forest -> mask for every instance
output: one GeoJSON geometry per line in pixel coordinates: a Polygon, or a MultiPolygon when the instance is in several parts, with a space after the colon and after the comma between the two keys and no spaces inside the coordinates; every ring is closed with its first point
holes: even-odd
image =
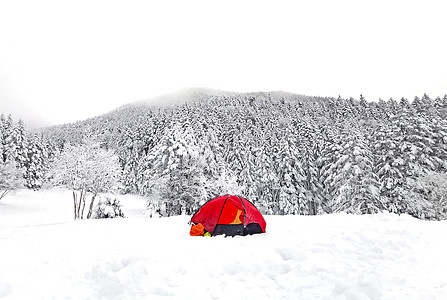
{"type": "Polygon", "coordinates": [[[147,197],[147,214],[152,217],[191,214],[206,201],[220,194],[239,194],[250,200],[265,214],[288,214],[311,215],[342,212],[357,214],[370,214],[382,212],[411,215],[420,219],[438,220],[447,219],[447,96],[432,98],[426,94],[412,99],[368,101],[361,95],[358,99],[350,98],[312,97],[280,92],[261,92],[241,94],[201,95],[194,99],[167,105],[157,105],[141,102],[131,103],[104,115],[78,122],[27,131],[24,123],[4,114],[0,117],[0,201],[9,191],[22,187],[37,189],[55,186],[63,186],[72,190],[76,209],[92,208],[97,194],[107,192],[140,194],[147,197]]]}

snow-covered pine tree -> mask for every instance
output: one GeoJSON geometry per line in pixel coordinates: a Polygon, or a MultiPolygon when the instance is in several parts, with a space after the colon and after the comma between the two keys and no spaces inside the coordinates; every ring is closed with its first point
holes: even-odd
{"type": "Polygon", "coordinates": [[[26,185],[29,189],[37,189],[41,188],[43,184],[45,179],[46,173],[49,167],[49,161],[50,159],[47,152],[47,149],[38,135],[32,135],[28,140],[27,154],[27,158],[24,171],[24,177],[26,185]]]}
{"type": "Polygon", "coordinates": [[[28,155],[27,150],[28,152],[28,147],[27,134],[24,122],[20,119],[18,122],[14,127],[12,136],[14,140],[15,148],[15,158],[19,168],[24,169],[26,165],[28,162],[28,155]]]}
{"type": "Polygon", "coordinates": [[[421,99],[417,96],[415,96],[411,104],[415,111],[418,112],[423,112],[424,110],[424,104],[421,99]]]}
{"type": "MultiPolygon", "coordinates": [[[[18,162],[23,162],[23,158],[17,154],[23,149],[18,150],[17,137],[18,131],[10,114],[6,119],[3,114],[0,117],[0,193],[0,199],[6,196],[6,194],[13,190],[23,186],[23,176],[21,167],[18,162]]],[[[24,136],[18,135],[20,139],[24,136]]]]}
{"type": "Polygon", "coordinates": [[[329,204],[332,212],[337,212],[344,211],[350,213],[362,214],[369,213],[376,213],[382,211],[385,207],[380,197],[376,175],[373,171],[373,159],[372,154],[365,136],[360,129],[352,125],[347,128],[345,132],[345,141],[338,160],[335,163],[337,173],[334,177],[337,187],[337,192],[335,196],[329,204]]]}
{"type": "MultiPolygon", "coordinates": [[[[413,215],[418,214],[414,207],[423,207],[424,197],[413,187],[417,177],[422,175],[428,171],[436,168],[436,161],[433,149],[434,142],[431,136],[430,129],[420,117],[416,115],[410,110],[394,117],[389,121],[391,122],[376,143],[376,171],[381,179],[381,194],[387,198],[387,209],[392,212],[399,213],[409,213],[413,215]]],[[[381,133],[383,129],[377,131],[376,136],[381,133]]]]}
{"type": "Polygon", "coordinates": [[[120,165],[123,171],[123,186],[125,192],[136,193],[140,193],[141,191],[142,181],[141,174],[144,169],[142,165],[144,158],[157,143],[160,138],[159,127],[162,122],[159,120],[163,116],[155,117],[152,111],[149,111],[145,116],[141,115],[129,124],[124,124],[121,129],[121,133],[118,139],[117,144],[118,144],[117,151],[119,158],[120,165]]]}
{"type": "Polygon", "coordinates": [[[387,102],[389,117],[394,116],[398,114],[399,109],[399,105],[397,101],[391,97],[387,102]]]}
{"type": "Polygon", "coordinates": [[[208,123],[202,121],[201,128],[196,130],[202,131],[198,139],[199,151],[199,156],[203,162],[203,173],[205,180],[204,186],[206,194],[206,199],[211,199],[220,195],[227,194],[239,194],[241,190],[236,181],[236,177],[230,168],[225,164],[222,151],[223,148],[217,136],[217,127],[212,122],[208,123]]]}
{"type": "Polygon", "coordinates": [[[395,213],[403,213],[405,209],[403,205],[404,199],[405,173],[402,168],[404,159],[400,157],[400,152],[398,146],[399,141],[397,140],[393,129],[390,124],[384,123],[376,130],[373,137],[374,157],[374,170],[378,177],[381,195],[388,211],[395,213]]]}
{"type": "Polygon", "coordinates": [[[205,177],[204,179],[203,168],[204,162],[200,156],[200,150],[193,130],[187,122],[181,123],[179,122],[166,132],[164,136],[158,145],[152,149],[145,160],[145,164],[146,168],[143,175],[146,183],[143,189],[148,195],[154,194],[160,197],[162,203],[149,203],[148,206],[156,206],[162,216],[168,216],[184,214],[190,214],[198,208],[200,203],[207,199],[204,187],[205,177]]]}
{"type": "Polygon", "coordinates": [[[230,172],[236,176],[237,180],[237,184],[240,188],[243,195],[252,201],[256,200],[256,192],[257,188],[254,182],[254,173],[256,169],[255,164],[255,158],[253,154],[256,148],[253,133],[253,120],[250,116],[248,110],[253,108],[241,99],[236,98],[231,100],[235,103],[241,102],[241,111],[235,110],[231,110],[222,115],[220,122],[222,126],[218,135],[220,144],[222,145],[221,153],[225,163],[230,172]]]}
{"type": "Polygon", "coordinates": [[[423,106],[422,108],[425,114],[426,114],[429,116],[435,116],[437,115],[436,111],[435,104],[434,100],[429,97],[425,92],[421,99],[421,102],[423,106]]]}
{"type": "Polygon", "coordinates": [[[304,189],[304,194],[307,210],[302,212],[302,214],[307,214],[314,215],[322,213],[322,207],[323,197],[322,193],[323,187],[320,181],[317,160],[322,154],[323,142],[323,134],[319,127],[325,125],[318,125],[314,119],[305,119],[305,122],[298,128],[299,138],[297,147],[298,149],[300,165],[303,170],[299,172],[303,174],[304,178],[301,184],[304,189]]]}
{"type": "Polygon", "coordinates": [[[280,183],[279,206],[279,214],[299,214],[304,210],[302,201],[305,199],[305,192],[304,188],[305,174],[299,159],[298,148],[297,150],[295,137],[292,133],[292,127],[286,129],[285,134],[281,136],[279,143],[279,157],[278,172],[280,183]]]}
{"type": "Polygon", "coordinates": [[[141,175],[141,165],[143,157],[142,144],[141,142],[133,138],[129,137],[124,143],[120,155],[122,159],[123,163],[123,179],[124,191],[127,193],[135,193],[140,192],[141,175]]]}
{"type": "Polygon", "coordinates": [[[445,94],[442,99],[442,106],[445,110],[447,107],[447,94],[445,94]]]}
{"type": "Polygon", "coordinates": [[[321,193],[322,195],[322,208],[327,213],[331,213],[331,208],[329,205],[334,197],[335,198],[338,191],[340,177],[336,177],[337,173],[342,172],[337,169],[342,167],[337,163],[341,157],[342,145],[341,135],[337,129],[331,126],[323,127],[324,137],[321,148],[321,155],[317,158],[316,163],[319,181],[322,187],[321,193]]]}
{"type": "Polygon", "coordinates": [[[432,138],[434,142],[433,148],[433,152],[434,156],[433,155],[434,162],[436,166],[436,170],[439,172],[447,172],[447,120],[441,118],[437,118],[432,120],[432,122],[430,123],[432,135],[432,138]]]}
{"type": "Polygon", "coordinates": [[[16,161],[16,147],[15,140],[13,137],[14,128],[15,124],[14,123],[11,115],[10,115],[6,118],[5,119],[3,114],[1,115],[2,123],[2,130],[1,134],[2,138],[2,158],[3,162],[12,161],[16,161]]]}
{"type": "Polygon", "coordinates": [[[401,110],[404,110],[402,111],[407,112],[411,110],[412,108],[411,104],[410,103],[407,98],[402,97],[399,103],[401,110]]]}
{"type": "MultiPolygon", "coordinates": [[[[248,199],[254,200],[257,199],[257,188],[255,171],[257,170],[255,162],[256,158],[254,153],[256,153],[256,148],[248,148],[253,146],[247,145],[245,149],[244,147],[240,145],[233,150],[236,151],[232,154],[238,159],[232,162],[235,164],[229,163],[232,168],[237,174],[237,180],[238,184],[242,189],[242,194],[248,199]]],[[[267,203],[270,204],[267,199],[258,199],[263,206],[268,207],[267,203]]]]}
{"type": "Polygon", "coordinates": [[[5,145],[5,141],[7,134],[7,126],[4,114],[1,114],[0,117],[0,162],[2,163],[6,161],[5,145]]]}
{"type": "Polygon", "coordinates": [[[4,125],[6,131],[2,134],[3,136],[3,162],[14,160],[16,163],[16,167],[24,172],[28,159],[27,154],[27,140],[26,131],[24,123],[20,119],[17,124],[15,124],[10,114],[7,120],[4,125]]]}
{"type": "Polygon", "coordinates": [[[253,202],[265,202],[270,203],[274,213],[277,213],[278,209],[278,202],[280,186],[278,176],[273,167],[271,159],[271,154],[265,147],[261,146],[254,149],[252,164],[247,170],[250,170],[253,180],[252,184],[254,195],[252,195],[250,199],[257,200],[253,202]]]}

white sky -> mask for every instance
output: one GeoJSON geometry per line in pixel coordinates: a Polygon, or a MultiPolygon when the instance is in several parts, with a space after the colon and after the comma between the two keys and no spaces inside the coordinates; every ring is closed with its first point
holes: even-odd
{"type": "Polygon", "coordinates": [[[447,46],[445,13],[447,6],[444,1],[348,0],[309,1],[251,0],[110,1],[83,0],[71,1],[36,1],[0,0],[0,112],[12,113],[16,119],[22,117],[29,126],[70,122],[105,113],[125,103],[148,98],[187,87],[203,87],[240,92],[281,90],[309,95],[353,97],[358,98],[361,93],[369,100],[419,96],[427,92],[431,97],[442,96],[447,92],[447,46]]]}

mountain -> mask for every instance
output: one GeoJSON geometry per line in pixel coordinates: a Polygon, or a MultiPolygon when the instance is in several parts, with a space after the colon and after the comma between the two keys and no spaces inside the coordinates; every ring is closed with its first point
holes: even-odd
{"type": "Polygon", "coordinates": [[[212,89],[208,88],[198,87],[196,88],[185,88],[169,93],[146,99],[132,102],[124,105],[116,109],[105,115],[120,113],[123,111],[130,110],[138,111],[139,110],[144,111],[148,109],[159,109],[191,103],[198,103],[211,99],[222,98],[226,99],[230,98],[251,97],[260,98],[281,99],[305,101],[310,101],[313,97],[301,95],[283,91],[275,91],[265,92],[261,91],[255,92],[242,93],[212,89]]]}
{"type": "Polygon", "coordinates": [[[186,88],[182,89],[169,93],[161,95],[151,98],[143,100],[136,101],[127,105],[136,105],[137,106],[142,105],[156,106],[160,107],[165,106],[179,104],[183,104],[191,101],[195,101],[212,97],[217,96],[232,96],[238,93],[218,90],[207,88],[199,87],[197,88],[186,88]]]}
{"type": "Polygon", "coordinates": [[[225,92],[206,89],[186,89],[151,99],[131,103],[106,114],[83,121],[45,129],[41,133],[62,150],[66,144],[79,145],[95,143],[114,152],[118,157],[123,177],[124,191],[147,196],[157,195],[159,202],[151,204],[155,214],[172,215],[193,212],[200,202],[231,190],[244,195],[268,214],[317,214],[343,211],[353,213],[374,213],[385,210],[396,213],[407,213],[421,218],[440,219],[446,215],[443,203],[436,202],[438,192],[443,193],[447,176],[447,97],[432,99],[426,95],[410,103],[404,99],[374,102],[352,99],[313,97],[279,91],[242,93],[225,92]],[[436,186],[435,192],[430,189],[436,186]]]}
{"type": "MultiPolygon", "coordinates": [[[[95,136],[101,140],[106,139],[108,144],[110,138],[114,139],[118,139],[122,132],[145,123],[145,120],[162,117],[162,115],[169,114],[175,114],[189,106],[199,109],[206,107],[209,112],[218,109],[225,110],[230,114],[236,113],[240,110],[241,106],[245,106],[254,99],[259,102],[269,103],[269,105],[275,105],[275,103],[290,103],[295,107],[301,107],[303,103],[310,105],[312,103],[325,103],[328,98],[306,96],[280,91],[240,93],[224,91],[206,88],[186,88],[174,92],[143,100],[135,101],[119,107],[105,114],[77,122],[47,127],[38,131],[43,135],[54,141],[60,146],[67,142],[74,143],[78,143],[83,140],[86,136],[95,136]]],[[[194,114],[194,111],[189,111],[188,114],[194,114]]]]}

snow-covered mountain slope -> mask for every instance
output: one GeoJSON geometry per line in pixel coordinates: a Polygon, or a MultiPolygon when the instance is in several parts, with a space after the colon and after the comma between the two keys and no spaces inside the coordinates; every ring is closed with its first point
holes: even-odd
{"type": "Polygon", "coordinates": [[[199,87],[194,88],[186,88],[177,90],[170,93],[165,94],[143,100],[137,101],[130,103],[130,105],[149,105],[153,106],[162,107],[167,105],[180,104],[187,103],[191,101],[196,101],[201,99],[208,98],[215,96],[226,96],[237,95],[238,93],[231,92],[227,91],[223,91],[209,88],[199,87]]]}
{"type": "Polygon", "coordinates": [[[382,214],[361,216],[341,214],[317,216],[266,216],[267,234],[232,238],[189,237],[188,216],[154,219],[141,218],[145,200],[141,197],[125,196],[120,198],[128,219],[72,220],[72,201],[70,191],[54,190],[35,192],[22,190],[11,193],[0,202],[0,299],[447,299],[447,221],[431,222],[418,220],[405,215],[382,214]]]}

